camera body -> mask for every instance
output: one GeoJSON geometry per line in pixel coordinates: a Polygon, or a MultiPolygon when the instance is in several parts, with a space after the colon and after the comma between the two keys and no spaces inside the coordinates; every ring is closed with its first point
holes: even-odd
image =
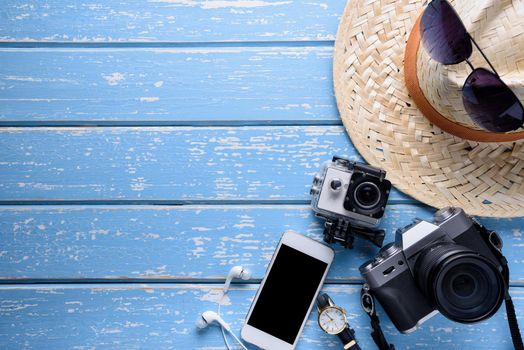
{"type": "Polygon", "coordinates": [[[508,288],[507,262],[501,252],[502,241],[496,233],[488,230],[475,221],[460,208],[447,207],[436,212],[432,223],[421,220],[417,220],[396,232],[395,242],[384,246],[373,260],[368,261],[359,268],[370,291],[379,301],[398,330],[403,333],[409,333],[438,312],[452,320],[463,323],[473,323],[491,317],[500,307],[508,288]]]}
{"type": "Polygon", "coordinates": [[[347,159],[335,156],[332,160],[325,163],[319,173],[315,175],[310,193],[312,197],[311,206],[316,215],[326,220],[325,240],[330,243],[334,241],[340,241],[344,246],[351,248],[355,234],[370,240],[380,246],[383,239],[383,231],[374,230],[383,215],[392,184],[385,178],[386,172],[368,165],[354,162],[347,159]]]}

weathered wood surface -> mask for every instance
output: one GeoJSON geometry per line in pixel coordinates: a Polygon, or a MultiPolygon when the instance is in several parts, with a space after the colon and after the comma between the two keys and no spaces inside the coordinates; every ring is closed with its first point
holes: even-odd
{"type": "MultiPolygon", "coordinates": [[[[276,127],[209,127],[191,128],[187,127],[101,128],[0,128],[0,202],[21,201],[81,201],[144,200],[174,203],[212,200],[271,201],[307,201],[313,176],[324,162],[334,155],[345,155],[352,159],[359,159],[343,128],[338,126],[276,127]]],[[[391,196],[392,201],[411,200],[395,191],[391,196]]]]}
{"type": "Polygon", "coordinates": [[[259,124],[340,124],[332,88],[331,75],[332,47],[266,47],[202,48],[196,47],[163,49],[0,49],[0,123],[24,125],[29,123],[61,125],[68,124],[83,125],[87,124],[180,125],[216,124],[227,125],[259,124]]]}
{"type": "MultiPolygon", "coordinates": [[[[322,222],[315,218],[309,206],[274,205],[270,206],[244,206],[223,205],[219,206],[132,206],[124,207],[104,206],[64,207],[32,206],[0,209],[0,279],[5,283],[19,279],[36,280],[90,280],[125,281],[130,279],[178,282],[197,281],[223,281],[231,266],[242,265],[252,270],[252,280],[261,280],[282,232],[291,229],[318,240],[322,239],[322,222]]],[[[512,268],[512,284],[524,283],[522,228],[524,219],[486,219],[479,219],[486,227],[496,228],[504,241],[504,250],[512,268]]],[[[336,245],[337,255],[328,277],[328,282],[361,282],[358,266],[379,250],[365,241],[358,241],[352,252],[336,245]]],[[[386,242],[393,241],[396,228],[405,227],[414,217],[430,220],[434,210],[414,205],[391,205],[387,210],[383,223],[387,230],[386,242]]]]}
{"type": "MultiPolygon", "coordinates": [[[[198,333],[193,325],[200,311],[216,309],[225,275],[231,266],[242,263],[253,271],[252,285],[235,285],[221,310],[237,334],[281,232],[290,228],[320,240],[322,227],[308,207],[310,180],[322,162],[337,154],[360,159],[339,123],[331,81],[331,47],[345,1],[320,2],[267,0],[199,1],[187,0],[92,1],[88,2],[55,0],[29,3],[17,0],[5,0],[0,7],[0,126],[0,151],[0,348],[127,348],[224,349],[218,328],[198,333]]],[[[386,335],[401,349],[512,349],[504,312],[481,324],[464,326],[437,316],[412,335],[399,335],[385,316],[386,335]]],[[[350,321],[365,349],[373,348],[368,320],[358,306],[358,266],[377,251],[369,244],[360,241],[352,252],[337,247],[337,255],[326,290],[350,312],[350,321]]],[[[480,218],[481,223],[501,233],[512,272],[512,290],[519,315],[524,308],[522,219],[502,220],[480,218]]],[[[383,224],[391,241],[395,230],[417,217],[429,219],[433,211],[394,191],[383,224]]],[[[313,312],[298,349],[337,348],[339,341],[319,331],[313,312]]]]}
{"type": "MultiPolygon", "coordinates": [[[[222,300],[221,311],[224,319],[231,324],[233,331],[238,334],[258,285],[234,286],[226,297],[222,299],[221,286],[168,284],[140,285],[116,285],[104,284],[99,285],[0,286],[0,347],[6,349],[35,348],[94,348],[157,349],[162,348],[185,349],[225,349],[218,327],[210,327],[202,331],[196,331],[195,322],[201,312],[208,310],[217,310],[218,302],[222,300]]],[[[400,335],[386,317],[382,321],[386,335],[399,349],[489,349],[508,350],[512,348],[503,306],[496,315],[486,322],[472,325],[464,325],[452,322],[439,315],[426,322],[420,329],[409,335],[400,335]]],[[[369,318],[360,310],[359,302],[360,288],[328,285],[324,289],[339,304],[347,309],[349,322],[354,328],[363,349],[375,349],[370,336],[369,318]]],[[[323,333],[316,323],[316,312],[312,311],[297,349],[311,349],[340,348],[337,338],[323,333]]],[[[521,310],[524,306],[524,295],[520,287],[512,290],[516,306],[521,310]]]]}
{"type": "Polygon", "coordinates": [[[75,0],[71,1],[57,0],[30,3],[18,0],[4,0],[0,9],[0,40],[7,41],[82,42],[195,42],[230,41],[306,41],[333,40],[345,2],[341,0],[332,1],[282,0],[189,0],[91,1],[87,2],[75,0]]]}

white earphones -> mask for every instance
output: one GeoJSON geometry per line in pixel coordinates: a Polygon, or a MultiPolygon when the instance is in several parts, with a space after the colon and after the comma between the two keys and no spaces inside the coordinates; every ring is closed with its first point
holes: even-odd
{"type": "Polygon", "coordinates": [[[230,327],[216,312],[210,311],[205,311],[197,321],[196,324],[199,329],[202,329],[213,323],[217,324],[221,327],[224,339],[227,349],[230,349],[230,346],[224,334],[224,330],[230,333],[235,340],[240,344],[243,349],[248,350],[245,346],[236,335],[232,332],[230,327]]]}
{"type": "MultiPolygon", "coordinates": [[[[243,349],[248,350],[245,346],[231,330],[230,326],[221,318],[220,313],[220,309],[221,301],[218,304],[218,312],[208,311],[203,312],[200,316],[195,325],[200,329],[204,329],[209,325],[213,323],[218,324],[221,328],[223,337],[226,345],[229,350],[230,348],[229,343],[228,343],[225,335],[224,330],[230,333],[234,338],[242,347],[243,349]]],[[[223,297],[227,294],[232,280],[235,279],[249,280],[251,277],[251,272],[242,266],[234,266],[229,272],[224,285],[223,292],[223,297]]]]}
{"type": "Polygon", "coordinates": [[[216,323],[226,330],[230,332],[231,331],[230,327],[216,312],[210,311],[206,311],[201,314],[201,317],[197,320],[196,324],[199,329],[203,329],[205,328],[212,323],[216,323]]]}
{"type": "Polygon", "coordinates": [[[225,283],[223,291],[226,295],[228,291],[232,280],[235,279],[249,280],[251,277],[251,272],[243,267],[244,266],[235,266],[230,270],[225,282],[225,283]]]}

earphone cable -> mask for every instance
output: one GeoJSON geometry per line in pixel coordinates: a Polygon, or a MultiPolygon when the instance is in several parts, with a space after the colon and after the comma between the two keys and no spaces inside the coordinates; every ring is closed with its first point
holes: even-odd
{"type": "Polygon", "coordinates": [[[248,350],[240,340],[234,333],[230,332],[230,333],[234,338],[241,346],[244,350],[248,350]]]}
{"type": "MultiPolygon", "coordinates": [[[[231,350],[231,348],[228,342],[225,332],[224,327],[220,327],[223,339],[225,343],[227,350],[231,350]]],[[[222,300],[220,300],[218,304],[217,314],[220,316],[221,316],[220,312],[222,300]]],[[[226,295],[224,294],[223,294],[222,298],[226,295]]]]}
{"type": "MultiPolygon", "coordinates": [[[[219,327],[221,328],[221,332],[225,343],[228,350],[231,350],[231,347],[227,340],[227,337],[225,333],[224,327],[219,327]]],[[[231,331],[228,332],[233,336],[233,337],[240,345],[244,350],[248,350],[247,348],[237,336],[231,331]]],[[[226,293],[223,293],[222,298],[221,300],[219,300],[217,312],[218,315],[221,316],[220,312],[221,308],[221,306],[224,296],[225,298],[226,293]]]]}

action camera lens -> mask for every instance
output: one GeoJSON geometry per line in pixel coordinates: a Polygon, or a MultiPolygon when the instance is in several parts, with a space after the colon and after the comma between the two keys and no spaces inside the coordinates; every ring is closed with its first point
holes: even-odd
{"type": "Polygon", "coordinates": [[[356,187],[354,194],[355,203],[360,207],[366,209],[372,208],[376,206],[380,202],[381,196],[380,190],[376,184],[371,182],[363,182],[356,187]]]}
{"type": "Polygon", "coordinates": [[[422,259],[418,276],[419,281],[425,292],[443,315],[458,322],[468,323],[481,321],[493,315],[501,305],[504,294],[504,288],[502,275],[491,261],[463,247],[453,244],[444,244],[431,249],[426,253],[422,259]]]}

